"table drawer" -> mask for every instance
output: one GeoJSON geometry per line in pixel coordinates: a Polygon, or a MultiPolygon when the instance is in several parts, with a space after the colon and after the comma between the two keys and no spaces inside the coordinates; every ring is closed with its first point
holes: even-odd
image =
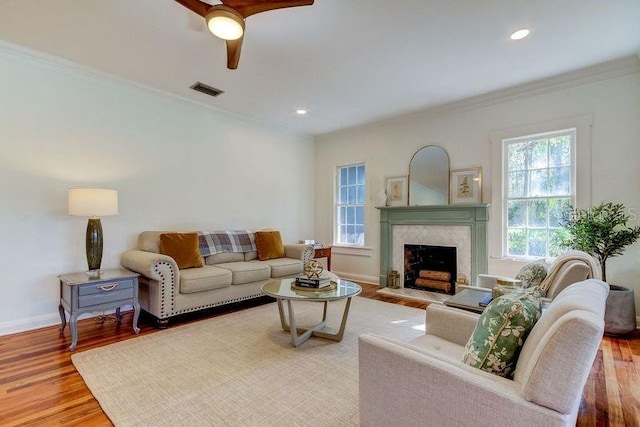
{"type": "Polygon", "coordinates": [[[134,278],[129,278],[129,279],[109,281],[107,282],[102,282],[94,284],[88,284],[80,286],[79,290],[79,294],[81,297],[87,295],[100,294],[104,294],[111,293],[133,288],[134,278]]]}
{"type": "Polygon", "coordinates": [[[318,258],[327,257],[331,255],[331,248],[316,248],[315,250],[314,257],[318,258]]]}
{"type": "Polygon", "coordinates": [[[112,291],[81,296],[79,297],[78,305],[80,308],[110,303],[120,301],[124,301],[124,303],[132,303],[134,294],[133,288],[113,290],[112,291]]]}

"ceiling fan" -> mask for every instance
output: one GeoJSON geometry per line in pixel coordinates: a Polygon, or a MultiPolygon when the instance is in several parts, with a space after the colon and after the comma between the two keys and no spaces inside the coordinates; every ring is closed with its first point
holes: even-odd
{"type": "Polygon", "coordinates": [[[315,0],[282,0],[278,1],[268,0],[220,0],[223,4],[211,5],[199,0],[175,0],[175,1],[206,19],[209,30],[216,36],[225,40],[227,48],[227,69],[234,69],[238,66],[245,28],[245,19],[249,16],[271,10],[291,7],[312,5],[315,0]]]}

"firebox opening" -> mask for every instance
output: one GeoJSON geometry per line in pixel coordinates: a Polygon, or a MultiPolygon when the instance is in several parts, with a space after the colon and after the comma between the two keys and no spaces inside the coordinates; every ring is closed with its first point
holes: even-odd
{"type": "Polygon", "coordinates": [[[457,275],[457,248],[448,246],[416,245],[404,245],[404,287],[454,295],[455,293],[455,282],[457,275]]]}

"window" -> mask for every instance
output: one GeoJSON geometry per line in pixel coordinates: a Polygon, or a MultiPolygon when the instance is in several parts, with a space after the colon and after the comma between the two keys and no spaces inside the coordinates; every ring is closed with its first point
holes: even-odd
{"type": "Polygon", "coordinates": [[[337,239],[336,244],[357,245],[364,245],[365,188],[365,167],[362,162],[361,164],[351,165],[338,167],[337,172],[336,233],[337,239]]]}
{"type": "Polygon", "coordinates": [[[561,226],[561,218],[569,211],[569,205],[575,205],[575,129],[566,130],[503,140],[503,159],[504,163],[503,180],[505,199],[504,208],[504,253],[509,256],[524,257],[557,257],[561,251],[560,243],[567,233],[561,226]]]}

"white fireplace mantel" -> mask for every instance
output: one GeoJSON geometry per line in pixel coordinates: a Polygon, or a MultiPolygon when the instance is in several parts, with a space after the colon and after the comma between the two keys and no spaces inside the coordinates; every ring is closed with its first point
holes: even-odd
{"type": "MultiPolygon", "coordinates": [[[[399,260],[402,255],[397,253],[401,247],[400,241],[407,237],[407,231],[420,230],[420,226],[441,228],[439,236],[454,230],[469,230],[463,233],[468,237],[461,238],[461,246],[466,248],[466,260],[462,260],[461,270],[468,275],[468,279],[473,281],[478,273],[488,273],[488,255],[487,224],[489,217],[489,205],[484,203],[479,205],[449,205],[427,206],[380,207],[380,273],[379,282],[381,286],[386,286],[389,270],[398,269],[399,260]],[[404,235],[394,239],[394,232],[404,235]]],[[[443,244],[438,241],[420,241],[424,244],[443,244]]],[[[445,244],[454,244],[457,242],[449,241],[445,244]]],[[[427,237],[435,233],[426,233],[427,237]]],[[[414,243],[409,240],[405,243],[414,243]]]]}

